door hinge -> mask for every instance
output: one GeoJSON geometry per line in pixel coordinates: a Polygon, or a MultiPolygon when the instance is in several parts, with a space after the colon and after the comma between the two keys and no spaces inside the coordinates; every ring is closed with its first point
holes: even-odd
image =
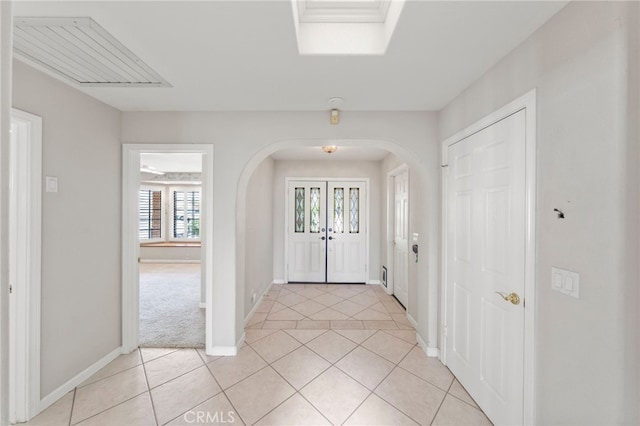
{"type": "Polygon", "coordinates": [[[9,293],[12,294],[12,285],[9,285],[9,293]]]}

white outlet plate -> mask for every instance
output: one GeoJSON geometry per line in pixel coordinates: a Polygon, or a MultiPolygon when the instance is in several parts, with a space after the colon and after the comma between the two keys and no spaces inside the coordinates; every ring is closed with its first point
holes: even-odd
{"type": "Polygon", "coordinates": [[[579,274],[575,272],[554,267],[552,267],[551,280],[551,288],[555,291],[575,298],[579,298],[579,274]]]}

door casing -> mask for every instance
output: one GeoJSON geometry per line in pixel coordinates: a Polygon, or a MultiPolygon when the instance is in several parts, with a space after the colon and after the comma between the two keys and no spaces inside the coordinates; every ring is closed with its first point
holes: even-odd
{"type": "MultiPolygon", "coordinates": [[[[536,199],[536,92],[534,88],[529,92],[483,118],[470,126],[448,138],[442,142],[442,225],[441,229],[442,241],[442,248],[441,253],[447,253],[447,195],[448,183],[446,169],[448,162],[448,147],[493,124],[521,110],[525,110],[525,155],[526,159],[525,182],[525,289],[523,298],[526,302],[524,314],[524,358],[523,420],[524,424],[535,424],[535,390],[534,373],[535,351],[535,314],[536,306],[535,295],[536,199]]],[[[446,365],[447,358],[446,347],[447,290],[446,285],[447,257],[442,255],[440,292],[441,296],[441,325],[440,329],[441,341],[441,360],[446,365]]]]}
{"type": "Polygon", "coordinates": [[[332,181],[357,182],[364,182],[367,196],[365,202],[365,206],[366,210],[365,215],[365,246],[366,272],[365,283],[370,284],[370,273],[369,269],[370,261],[370,235],[369,231],[370,211],[370,203],[369,199],[370,187],[370,178],[352,178],[330,177],[285,177],[285,183],[284,187],[285,195],[285,203],[284,226],[284,281],[288,283],[289,277],[288,265],[289,259],[289,239],[288,226],[290,218],[290,214],[288,206],[290,202],[289,191],[290,182],[295,181],[321,182],[332,181]]]}
{"type": "Polygon", "coordinates": [[[211,249],[208,245],[213,242],[213,144],[123,144],[123,193],[122,216],[122,352],[129,353],[139,345],[139,272],[138,261],[140,253],[138,229],[139,225],[138,208],[138,193],[140,185],[140,153],[202,153],[202,186],[201,216],[202,220],[200,231],[201,242],[202,276],[204,280],[205,296],[205,330],[206,349],[209,354],[212,350],[213,332],[211,325],[213,320],[212,313],[208,307],[212,305],[213,273],[213,258],[209,254],[211,249]]]}
{"type": "MultiPolygon", "coordinates": [[[[409,300],[408,275],[408,263],[404,265],[396,265],[394,257],[395,225],[395,177],[403,173],[409,173],[409,168],[405,163],[387,173],[387,252],[387,279],[388,285],[386,291],[389,294],[395,294],[395,284],[393,278],[398,267],[405,268],[407,276],[407,300],[409,300]]],[[[409,200],[407,208],[407,221],[406,225],[408,234],[410,227],[410,206],[411,200],[409,195],[409,200]]],[[[409,184],[410,186],[410,177],[408,177],[409,184]]]]}
{"type": "Polygon", "coordinates": [[[10,296],[10,327],[9,366],[10,386],[9,421],[14,422],[25,422],[40,412],[41,406],[40,390],[41,280],[41,249],[42,185],[42,117],[12,108],[11,119],[12,129],[17,133],[11,136],[9,208],[10,243],[10,284],[13,290],[10,296]]]}

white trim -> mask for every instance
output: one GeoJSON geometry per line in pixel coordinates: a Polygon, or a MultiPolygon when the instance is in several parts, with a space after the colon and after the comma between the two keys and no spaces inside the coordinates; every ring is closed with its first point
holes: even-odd
{"type": "MultiPolygon", "coordinates": [[[[523,420],[524,424],[535,424],[535,344],[535,277],[536,217],[536,90],[534,89],[443,141],[442,146],[442,165],[448,165],[447,155],[449,146],[521,110],[525,111],[526,156],[525,221],[526,226],[525,245],[525,283],[524,298],[526,305],[524,312],[524,365],[523,420]]],[[[446,336],[444,332],[446,325],[446,270],[446,250],[447,204],[446,200],[447,180],[446,166],[444,167],[442,177],[442,243],[441,284],[441,312],[442,360],[446,365],[446,336]]]]}
{"type": "Polygon", "coordinates": [[[213,346],[210,351],[206,351],[206,354],[210,356],[236,356],[239,349],[235,346],[213,346]]]}
{"type": "Polygon", "coordinates": [[[438,348],[429,347],[419,334],[416,331],[416,339],[420,347],[426,355],[427,357],[438,358],[440,357],[440,352],[438,348]]]}
{"type": "Polygon", "coordinates": [[[272,285],[274,284],[278,284],[278,285],[282,284],[286,284],[286,281],[283,279],[274,279],[272,283],[272,285]]]}
{"type": "Polygon", "coordinates": [[[266,288],[259,297],[257,297],[255,302],[254,305],[250,311],[245,317],[244,322],[244,326],[246,327],[249,321],[253,315],[256,311],[265,295],[268,293],[271,288],[273,284],[273,282],[266,287],[266,288]]]}
{"type": "Polygon", "coordinates": [[[41,411],[43,411],[82,383],[101,369],[121,355],[127,353],[122,351],[122,347],[119,347],[106,355],[95,363],[72,378],[60,386],[43,398],[40,402],[41,411]]]}
{"type": "MultiPolygon", "coordinates": [[[[320,177],[285,177],[285,183],[284,187],[285,195],[284,233],[284,271],[285,277],[284,284],[288,283],[288,247],[289,235],[288,231],[289,217],[289,185],[291,181],[331,182],[332,181],[359,182],[364,182],[366,193],[365,236],[366,253],[365,278],[365,283],[367,283],[371,272],[369,267],[370,263],[370,187],[370,178],[360,178],[320,177]]],[[[326,274],[325,279],[326,282],[326,274]]]]}
{"type": "Polygon", "coordinates": [[[200,304],[199,302],[199,308],[202,309],[206,309],[206,303],[201,302],[200,304]]]}
{"type": "Polygon", "coordinates": [[[413,327],[416,329],[418,328],[417,325],[417,321],[410,315],[408,311],[406,313],[406,317],[413,327]]]}
{"type": "MultiPolygon", "coordinates": [[[[387,252],[386,250],[387,283],[386,292],[390,295],[394,294],[393,272],[395,267],[394,262],[395,216],[395,177],[405,172],[407,173],[408,198],[407,213],[408,218],[407,223],[407,233],[409,232],[410,224],[410,187],[411,183],[410,179],[409,168],[408,164],[403,164],[387,172],[387,212],[386,235],[386,240],[387,252]]],[[[407,298],[409,301],[409,283],[407,282],[407,298]]],[[[409,276],[408,265],[407,263],[407,280],[409,276]]]]}
{"type": "MultiPolygon", "coordinates": [[[[212,144],[122,144],[123,155],[122,246],[122,349],[129,352],[138,346],[139,338],[138,330],[139,318],[139,272],[138,261],[140,250],[140,244],[138,234],[138,190],[140,186],[140,177],[139,170],[141,153],[202,153],[202,170],[201,241],[201,257],[203,286],[201,298],[208,307],[212,303],[213,277],[213,258],[207,255],[211,249],[208,244],[213,242],[213,161],[214,148],[212,144]]],[[[207,353],[209,353],[213,342],[212,310],[206,309],[205,329],[207,353]]]]}
{"type": "Polygon", "coordinates": [[[382,285],[382,281],[380,280],[370,280],[366,283],[369,285],[382,285]]]}
{"type": "Polygon", "coordinates": [[[10,323],[10,409],[9,413],[10,421],[17,422],[27,421],[40,412],[40,366],[41,348],[40,344],[41,326],[41,245],[42,189],[42,117],[12,108],[11,117],[12,126],[17,133],[16,138],[11,137],[10,162],[10,206],[10,283],[14,290],[10,296],[12,308],[10,323]]]}

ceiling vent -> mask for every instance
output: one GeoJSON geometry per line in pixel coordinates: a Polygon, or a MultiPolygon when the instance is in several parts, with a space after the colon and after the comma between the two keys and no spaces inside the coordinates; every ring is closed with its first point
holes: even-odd
{"type": "Polygon", "coordinates": [[[44,68],[81,86],[106,87],[171,87],[171,85],[90,17],[74,18],[16,17],[14,21],[14,54],[17,58],[44,68]]]}

